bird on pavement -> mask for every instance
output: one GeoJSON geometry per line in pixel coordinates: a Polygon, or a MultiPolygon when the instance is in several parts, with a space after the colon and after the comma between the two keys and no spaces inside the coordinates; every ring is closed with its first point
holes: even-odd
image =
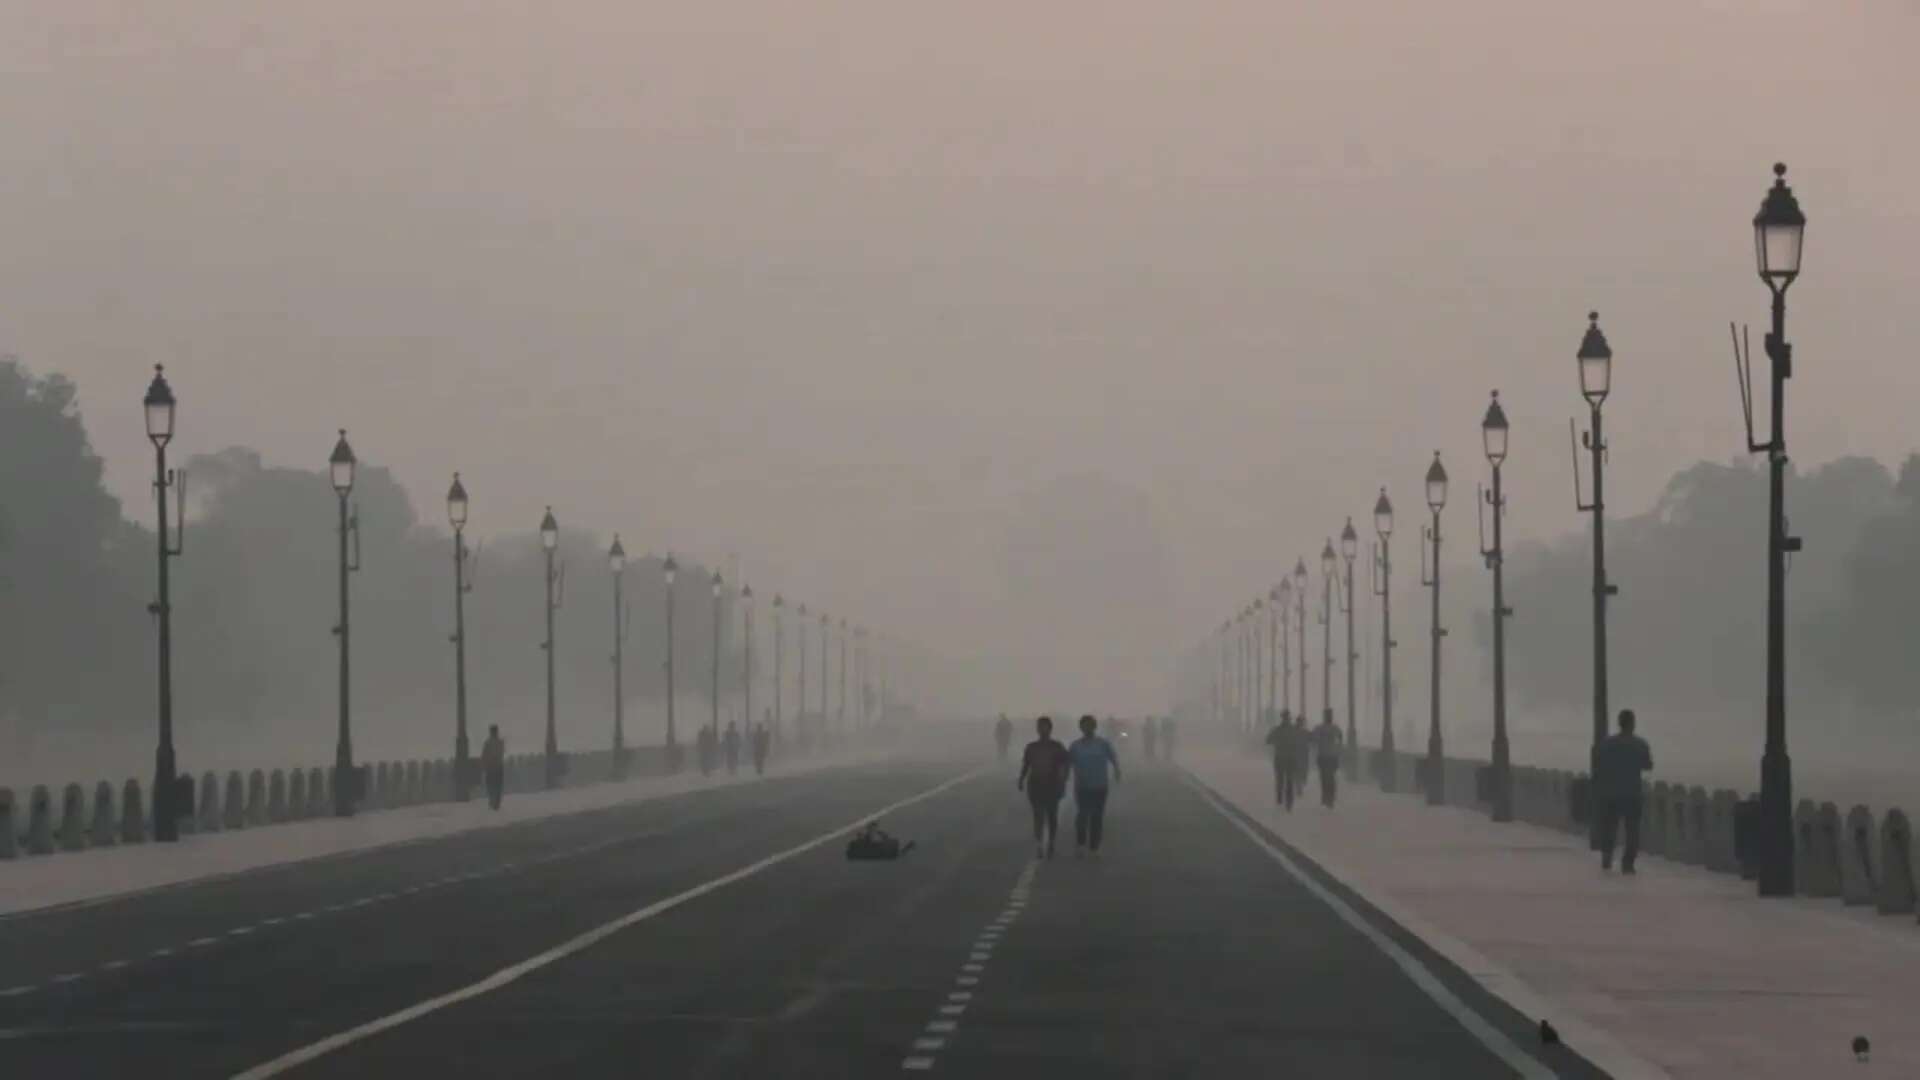
{"type": "Polygon", "coordinates": [[[1541,1044],[1548,1046],[1561,1045],[1559,1033],[1547,1020],[1543,1019],[1539,1023],[1538,1031],[1541,1044]]]}
{"type": "Polygon", "coordinates": [[[1864,1062],[1868,1060],[1870,1055],[1871,1045],[1867,1037],[1862,1035],[1854,1037],[1851,1046],[1857,1061],[1864,1062]]]}

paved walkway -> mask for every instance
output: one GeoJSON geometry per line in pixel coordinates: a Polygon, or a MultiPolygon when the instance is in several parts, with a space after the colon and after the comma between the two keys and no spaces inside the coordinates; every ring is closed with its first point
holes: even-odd
{"type": "MultiPolygon", "coordinates": [[[[693,770],[673,777],[651,777],[551,791],[508,794],[499,811],[491,811],[481,793],[465,804],[446,802],[367,812],[346,819],[327,818],[187,836],[172,844],[147,843],[43,856],[23,856],[0,864],[0,917],[33,909],[87,902],[196,880],[391,845],[427,841],[466,831],[603,808],[623,803],[755,781],[749,769],[732,778],[721,772],[708,780],[693,770]]],[[[808,757],[773,769],[768,778],[805,773],[885,756],[870,754],[808,757]]]]}
{"type": "Polygon", "coordinates": [[[1499,825],[1468,809],[1427,807],[1416,795],[1386,795],[1371,787],[1344,784],[1336,810],[1320,808],[1317,788],[1289,815],[1274,806],[1271,772],[1264,759],[1194,754],[1183,761],[1195,777],[1246,811],[1524,1013],[1550,1019],[1568,1044],[1621,1080],[1670,1077],[1676,1080],[1920,1076],[1920,1040],[1911,1035],[1920,1005],[1920,929],[1910,917],[1881,916],[1831,900],[1759,900],[1748,882],[1644,855],[1636,877],[1602,873],[1581,838],[1518,823],[1499,825]],[[1873,1040],[1872,1062],[1856,1064],[1849,1043],[1859,1033],[1873,1040]]]}

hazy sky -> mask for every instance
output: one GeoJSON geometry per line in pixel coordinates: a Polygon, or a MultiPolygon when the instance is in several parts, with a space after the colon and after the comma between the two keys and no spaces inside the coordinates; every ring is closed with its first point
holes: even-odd
{"type": "Polygon", "coordinates": [[[1667,0],[1162,4],[1125,0],[969,4],[432,0],[265,4],[235,0],[0,0],[0,349],[73,377],[114,488],[144,517],[146,453],[137,405],[151,362],[166,361],[180,397],[182,450],[251,444],[276,463],[321,465],[341,424],[365,459],[393,465],[433,521],[451,469],[464,471],[479,530],[533,529],[546,502],[567,524],[622,531],[629,546],[739,556],[754,581],[1000,672],[1011,697],[1139,710],[1160,704],[1167,651],[1192,640],[1389,485],[1406,510],[1436,447],[1470,492],[1486,391],[1499,386],[1513,422],[1512,527],[1522,537],[1575,529],[1564,425],[1579,401],[1572,358],[1588,307],[1599,307],[1618,358],[1610,421],[1615,506],[1642,509],[1674,467],[1741,450],[1725,323],[1765,318],[1748,223],[1779,157],[1810,216],[1806,277],[1793,291],[1791,443],[1799,461],[1910,450],[1920,372],[1898,320],[1920,287],[1920,143],[1913,138],[1920,4],[1667,0]]]}

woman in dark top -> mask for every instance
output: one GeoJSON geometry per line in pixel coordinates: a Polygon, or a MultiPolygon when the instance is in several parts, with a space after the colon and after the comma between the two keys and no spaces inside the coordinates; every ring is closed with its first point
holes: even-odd
{"type": "Polygon", "coordinates": [[[1025,747],[1016,787],[1027,793],[1032,813],[1037,858],[1052,857],[1058,824],[1058,808],[1065,791],[1065,781],[1070,766],[1066,747],[1051,737],[1052,723],[1051,718],[1042,716],[1036,722],[1038,737],[1025,747]]]}

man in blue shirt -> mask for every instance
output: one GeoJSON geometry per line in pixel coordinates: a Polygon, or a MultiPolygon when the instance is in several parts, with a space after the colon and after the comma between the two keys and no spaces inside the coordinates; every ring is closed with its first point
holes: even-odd
{"type": "Polygon", "coordinates": [[[1076,809],[1075,827],[1076,855],[1088,850],[1097,856],[1102,840],[1104,811],[1109,791],[1109,768],[1114,784],[1120,780],[1120,766],[1113,747],[1107,740],[1095,734],[1096,720],[1092,715],[1084,715],[1078,723],[1083,734],[1068,749],[1075,793],[1076,809]]]}

